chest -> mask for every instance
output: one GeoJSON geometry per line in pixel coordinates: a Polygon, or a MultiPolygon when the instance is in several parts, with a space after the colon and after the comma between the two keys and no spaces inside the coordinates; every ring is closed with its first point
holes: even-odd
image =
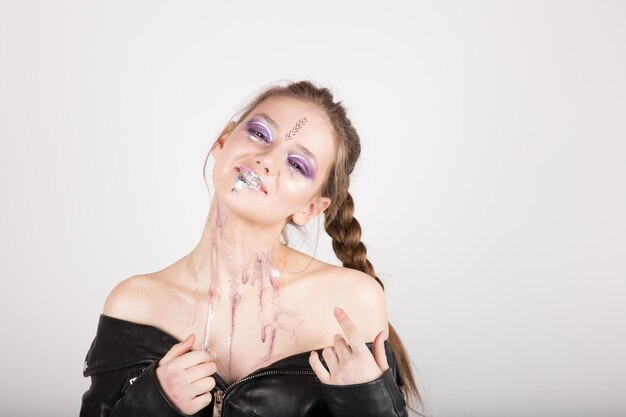
{"type": "Polygon", "coordinates": [[[175,300],[170,300],[160,312],[159,317],[160,327],[182,341],[191,333],[195,334],[196,340],[193,349],[206,349],[213,356],[217,366],[217,373],[229,385],[248,375],[252,372],[288,356],[320,347],[320,339],[324,337],[322,322],[318,316],[319,303],[308,303],[310,308],[303,304],[308,298],[296,291],[252,288],[244,290],[236,290],[222,289],[212,297],[179,297],[175,300]]]}

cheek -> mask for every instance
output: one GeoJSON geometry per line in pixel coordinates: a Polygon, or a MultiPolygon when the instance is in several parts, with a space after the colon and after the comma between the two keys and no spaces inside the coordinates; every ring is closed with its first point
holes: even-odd
{"type": "Polygon", "coordinates": [[[231,163],[229,161],[231,160],[221,159],[216,161],[215,160],[211,174],[211,178],[215,189],[231,190],[233,186],[234,187],[237,180],[237,173],[231,163]]]}
{"type": "Polygon", "coordinates": [[[305,197],[305,193],[302,186],[298,186],[297,184],[287,184],[284,188],[284,193],[283,195],[285,200],[289,202],[294,204],[304,199],[305,197]]]}
{"type": "Polygon", "coordinates": [[[309,182],[307,179],[306,183],[285,185],[281,197],[280,196],[281,203],[287,211],[292,212],[302,209],[309,201],[313,197],[316,190],[317,183],[309,182]]]}

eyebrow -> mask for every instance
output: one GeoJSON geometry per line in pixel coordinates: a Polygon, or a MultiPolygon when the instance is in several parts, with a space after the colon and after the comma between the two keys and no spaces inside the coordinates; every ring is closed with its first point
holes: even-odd
{"type": "MultiPolygon", "coordinates": [[[[295,146],[302,152],[310,158],[317,167],[317,161],[315,155],[307,148],[300,144],[296,144],[295,146]]],[[[279,130],[278,127],[277,123],[268,115],[264,113],[259,113],[254,115],[260,117],[265,120],[277,131],[279,130]]]]}
{"type": "Polygon", "coordinates": [[[255,115],[256,116],[258,116],[264,119],[276,130],[278,130],[278,126],[276,122],[268,115],[264,113],[260,113],[255,115]]]}

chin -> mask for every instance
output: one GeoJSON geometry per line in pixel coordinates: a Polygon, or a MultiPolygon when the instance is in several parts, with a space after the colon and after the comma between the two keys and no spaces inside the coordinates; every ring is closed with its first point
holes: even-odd
{"type": "Polygon", "coordinates": [[[232,191],[232,187],[230,184],[223,187],[216,188],[214,198],[217,198],[221,206],[234,215],[251,222],[265,223],[267,220],[264,215],[268,214],[273,211],[264,204],[264,199],[267,198],[264,194],[253,190],[246,189],[242,189],[237,192],[232,191]]]}

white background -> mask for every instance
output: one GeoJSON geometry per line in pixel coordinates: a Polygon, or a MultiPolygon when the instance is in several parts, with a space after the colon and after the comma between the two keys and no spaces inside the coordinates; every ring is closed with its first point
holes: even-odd
{"type": "MultiPolygon", "coordinates": [[[[200,238],[209,203],[201,166],[210,144],[235,111],[260,88],[275,81],[309,79],[330,88],[345,103],[362,139],[363,156],[356,169],[352,189],[370,259],[386,285],[389,315],[411,353],[430,416],[626,416],[626,50],[626,3],[622,1],[462,2],[284,2],[30,1],[0,1],[0,271],[2,416],[77,416],[82,394],[90,385],[81,370],[106,296],[116,283],[132,275],[159,270],[189,252],[200,238]]],[[[320,257],[331,252],[322,242],[320,257]]]]}

